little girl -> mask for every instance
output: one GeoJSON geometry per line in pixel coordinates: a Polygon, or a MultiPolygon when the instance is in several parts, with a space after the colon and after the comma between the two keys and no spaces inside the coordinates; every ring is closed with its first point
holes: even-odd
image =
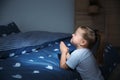
{"type": "Polygon", "coordinates": [[[64,69],[70,69],[68,68],[75,69],[79,72],[79,73],[82,79],[83,80],[104,80],[102,74],[101,76],[101,71],[100,71],[95,59],[91,51],[90,50],[94,44],[95,42],[95,34],[93,30],[87,27],[83,26],[79,26],[76,30],[74,34],[72,34],[71,43],[76,47],[76,51],[75,49],[71,54],[71,55],[69,54],[67,46],[65,45],[63,41],[61,41],[60,46],[61,55],[60,62],[60,67],[64,69]]]}

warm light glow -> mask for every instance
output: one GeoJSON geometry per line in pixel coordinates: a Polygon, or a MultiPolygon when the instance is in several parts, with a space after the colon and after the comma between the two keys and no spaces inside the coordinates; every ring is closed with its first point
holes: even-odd
{"type": "Polygon", "coordinates": [[[99,13],[99,7],[96,5],[90,5],[88,8],[89,15],[90,14],[94,14],[94,15],[99,13]]]}

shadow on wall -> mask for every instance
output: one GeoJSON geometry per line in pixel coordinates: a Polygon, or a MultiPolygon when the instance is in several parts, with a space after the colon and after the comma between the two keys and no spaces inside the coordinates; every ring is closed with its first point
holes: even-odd
{"type": "Polygon", "coordinates": [[[7,0],[0,0],[0,6],[7,2],[7,0]]]}
{"type": "Polygon", "coordinates": [[[9,0],[0,0],[0,9],[2,9],[9,0]]]}

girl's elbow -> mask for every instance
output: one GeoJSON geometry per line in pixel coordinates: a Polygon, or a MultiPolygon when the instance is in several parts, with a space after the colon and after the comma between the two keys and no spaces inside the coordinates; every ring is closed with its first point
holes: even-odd
{"type": "Polygon", "coordinates": [[[67,69],[67,66],[64,64],[59,66],[61,67],[59,68],[66,69],[67,69]]]}
{"type": "Polygon", "coordinates": [[[60,64],[60,68],[64,69],[64,66],[60,64]]]}

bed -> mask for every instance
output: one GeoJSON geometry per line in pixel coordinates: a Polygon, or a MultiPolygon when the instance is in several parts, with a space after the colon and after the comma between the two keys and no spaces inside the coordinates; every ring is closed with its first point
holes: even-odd
{"type": "MultiPolygon", "coordinates": [[[[53,32],[41,31],[36,31],[22,32],[18,29],[17,25],[13,22],[11,24],[5,25],[0,26],[0,68],[0,80],[82,80],[79,74],[79,73],[74,70],[64,70],[59,67],[60,55],[59,45],[60,41],[64,41],[67,46],[69,49],[70,53],[76,48],[70,43],[71,35],[72,34],[62,33],[53,32]]],[[[113,63],[111,63],[107,60],[111,57],[112,59],[111,54],[109,58],[107,58],[104,55],[104,59],[106,63],[106,65],[105,65],[101,67],[100,68],[105,78],[108,78],[109,74],[109,73],[113,71],[114,67],[116,67],[119,62],[119,57],[114,59],[114,61],[110,61],[113,63]],[[110,64],[107,65],[107,62],[108,63],[110,64]]],[[[104,52],[107,57],[108,57],[109,54],[115,53],[115,52],[112,47],[113,46],[108,43],[107,42],[104,52]],[[114,52],[111,52],[112,51],[114,52]]],[[[96,49],[93,49],[93,51],[94,53],[96,49]]],[[[116,55],[115,56],[116,58],[116,55]]]]}
{"type": "MultiPolygon", "coordinates": [[[[13,30],[10,31],[12,32],[6,32],[10,30],[7,30],[2,33],[1,32],[0,43],[0,80],[39,80],[76,80],[80,80],[80,76],[79,75],[76,71],[72,70],[64,70],[59,67],[60,53],[59,48],[59,44],[61,40],[65,42],[68,47],[69,47],[70,51],[74,50],[74,46],[69,42],[70,40],[71,35],[69,34],[63,33],[59,33],[43,31],[37,31],[21,32],[17,29],[13,30]]],[[[12,23],[12,25],[15,25],[15,23],[12,23]]],[[[6,28],[8,28],[7,26],[6,28]]]]}

